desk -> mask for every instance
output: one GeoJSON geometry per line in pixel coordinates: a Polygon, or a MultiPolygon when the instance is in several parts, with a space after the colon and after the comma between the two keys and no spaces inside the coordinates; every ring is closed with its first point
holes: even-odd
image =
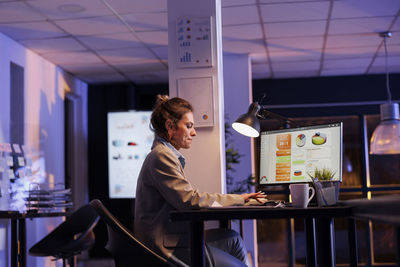
{"type": "MultiPolygon", "coordinates": [[[[397,257],[397,262],[400,267],[400,196],[396,195],[390,195],[388,196],[383,196],[377,197],[370,199],[358,199],[343,201],[343,205],[347,206],[352,207],[352,215],[353,219],[366,220],[370,220],[374,222],[378,222],[383,223],[392,224],[396,227],[397,257]]],[[[357,243],[355,243],[354,249],[357,250],[357,243]]],[[[357,253],[354,258],[357,259],[357,253]]]]}
{"type": "Polygon", "coordinates": [[[170,214],[171,221],[186,221],[190,222],[191,232],[191,262],[193,267],[201,266],[205,266],[204,259],[204,221],[213,220],[252,219],[275,219],[292,218],[296,219],[300,218],[305,219],[307,240],[307,266],[335,266],[335,257],[333,227],[333,217],[349,217],[352,213],[352,208],[347,206],[321,207],[297,208],[275,208],[260,206],[248,207],[231,207],[190,210],[172,211],[170,214]],[[316,240],[318,244],[318,250],[316,246],[316,240]]]}
{"type": "Polygon", "coordinates": [[[20,213],[17,211],[0,211],[0,219],[10,219],[11,221],[11,257],[11,267],[26,267],[26,227],[25,220],[28,219],[50,217],[58,217],[67,215],[67,212],[31,213],[20,213]]]}

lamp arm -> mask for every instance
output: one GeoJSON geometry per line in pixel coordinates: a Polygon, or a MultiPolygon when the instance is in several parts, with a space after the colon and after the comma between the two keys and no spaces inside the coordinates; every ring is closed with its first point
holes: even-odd
{"type": "Polygon", "coordinates": [[[280,115],[272,112],[265,109],[260,109],[257,114],[258,117],[263,119],[270,118],[277,119],[281,121],[285,122],[285,126],[286,128],[290,128],[290,125],[297,127],[301,127],[297,123],[290,119],[280,115]]]}

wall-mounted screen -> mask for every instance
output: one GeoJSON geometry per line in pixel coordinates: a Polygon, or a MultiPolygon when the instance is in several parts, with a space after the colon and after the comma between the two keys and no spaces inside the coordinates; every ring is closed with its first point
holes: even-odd
{"type": "Polygon", "coordinates": [[[329,171],[332,176],[329,180],[337,180],[341,181],[342,177],[342,123],[335,123],[326,125],[312,126],[272,131],[265,131],[261,132],[260,156],[260,175],[259,182],[260,186],[266,185],[310,182],[315,175],[315,171],[329,171]]]}
{"type": "Polygon", "coordinates": [[[150,123],[151,111],[129,111],[127,112],[109,112],[107,117],[108,125],[108,170],[109,198],[135,198],[137,179],[143,162],[145,158],[150,151],[154,136],[150,128],[150,123]]]}

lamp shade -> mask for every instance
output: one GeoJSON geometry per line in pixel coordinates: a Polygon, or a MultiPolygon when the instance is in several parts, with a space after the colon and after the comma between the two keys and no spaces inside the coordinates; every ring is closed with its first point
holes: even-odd
{"type": "Polygon", "coordinates": [[[259,121],[257,117],[257,112],[258,112],[260,108],[257,102],[253,102],[250,106],[247,113],[243,114],[232,124],[232,128],[241,134],[242,134],[249,137],[259,137],[260,127],[259,121]]]}
{"type": "Polygon", "coordinates": [[[374,131],[371,138],[370,149],[370,154],[382,155],[387,154],[400,154],[400,128],[399,111],[399,107],[397,103],[393,103],[389,102],[381,105],[380,107],[381,111],[381,122],[374,131]]]}

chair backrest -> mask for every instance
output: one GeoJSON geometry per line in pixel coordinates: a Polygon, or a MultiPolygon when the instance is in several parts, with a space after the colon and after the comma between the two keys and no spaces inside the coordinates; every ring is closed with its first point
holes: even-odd
{"type": "Polygon", "coordinates": [[[68,258],[90,248],[94,243],[95,238],[93,230],[99,220],[99,216],[95,210],[88,204],[83,206],[69,216],[67,216],[67,219],[41,240],[29,249],[29,253],[33,256],[53,256],[57,258],[68,258]]]}
{"type": "Polygon", "coordinates": [[[133,233],[120,223],[99,200],[95,199],[90,202],[90,204],[97,212],[107,226],[108,232],[108,240],[106,248],[114,258],[116,267],[147,266],[174,266],[174,264],[154,252],[134,237],[133,233]]]}

